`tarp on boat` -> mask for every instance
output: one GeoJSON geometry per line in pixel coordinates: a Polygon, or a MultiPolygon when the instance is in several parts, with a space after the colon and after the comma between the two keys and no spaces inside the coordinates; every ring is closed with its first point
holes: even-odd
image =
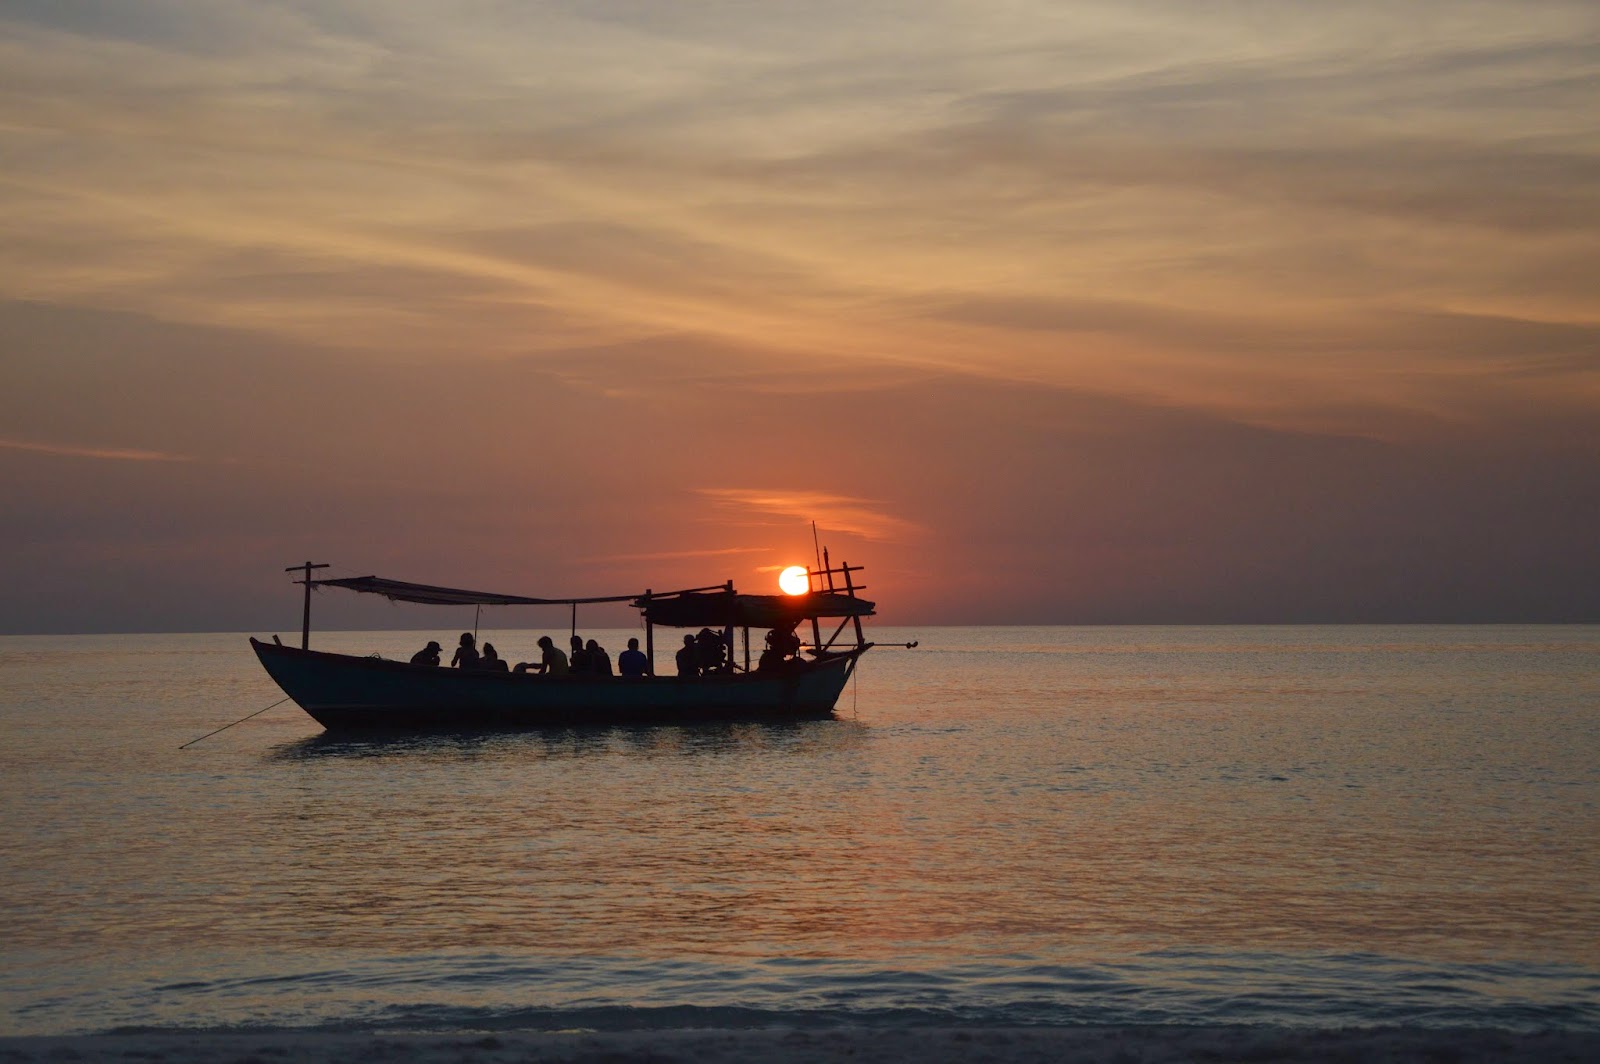
{"type": "Polygon", "coordinates": [[[874,602],[848,595],[826,592],[814,592],[799,596],[734,594],[723,591],[706,593],[682,593],[666,598],[637,598],[634,603],[651,623],[672,627],[717,628],[726,627],[777,628],[790,626],[812,618],[870,617],[874,612],[874,602]]]}
{"type": "Polygon", "coordinates": [[[736,594],[724,588],[698,588],[646,596],[637,594],[578,598],[543,598],[427,585],[371,576],[316,580],[313,587],[336,587],[358,592],[379,594],[393,601],[433,605],[564,605],[626,602],[643,611],[650,623],[673,627],[737,627],[770,628],[787,627],[812,618],[866,617],[873,615],[875,606],[871,601],[840,593],[817,591],[800,596],[736,594]]]}
{"type": "Polygon", "coordinates": [[[359,592],[380,594],[393,601],[438,605],[563,605],[633,601],[638,595],[579,598],[541,598],[459,589],[405,582],[372,576],[312,581],[314,587],[338,587],[359,592]]]}

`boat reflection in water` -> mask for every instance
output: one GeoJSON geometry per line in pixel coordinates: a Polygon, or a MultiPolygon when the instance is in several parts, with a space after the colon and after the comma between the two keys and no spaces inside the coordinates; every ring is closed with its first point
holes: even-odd
{"type": "Polygon", "coordinates": [[[670,592],[574,599],[536,598],[408,583],[373,576],[311,580],[312,562],[289,570],[305,572],[306,609],[301,648],[251,638],[251,645],[265,669],[289,697],[329,731],[423,732],[587,725],[656,725],[713,720],[794,720],[828,718],[861,657],[874,645],[865,638],[861,620],[874,614],[874,603],[859,597],[854,577],[860,566],[825,567],[805,574],[804,587],[783,595],[739,594],[731,583],[670,592]],[[644,676],[542,675],[453,668],[310,650],[309,599],[313,587],[338,587],[406,602],[443,605],[576,605],[584,603],[627,602],[640,611],[645,626],[648,667],[644,676]],[[654,628],[659,625],[700,630],[715,650],[715,663],[692,675],[655,676],[654,628]],[[750,629],[767,629],[790,640],[789,650],[771,651],[785,640],[771,639],[756,668],[751,666],[750,629]],[[792,633],[808,622],[812,639],[807,647],[792,633]],[[742,664],[736,652],[735,632],[743,633],[742,664]],[[824,637],[823,620],[838,624],[824,637]]]}
{"type": "Polygon", "coordinates": [[[795,752],[807,752],[823,745],[834,750],[849,748],[865,737],[863,727],[848,720],[796,720],[770,721],[703,721],[678,725],[550,726],[503,730],[483,729],[408,731],[349,730],[329,731],[276,746],[267,754],[271,761],[292,762],[384,760],[467,761],[531,754],[544,758],[578,758],[638,754],[683,757],[713,757],[792,748],[795,752]]]}

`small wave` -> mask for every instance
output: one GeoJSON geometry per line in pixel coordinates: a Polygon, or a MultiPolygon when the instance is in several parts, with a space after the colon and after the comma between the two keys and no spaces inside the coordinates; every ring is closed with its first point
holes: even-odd
{"type": "Polygon", "coordinates": [[[1600,1031],[1596,972],[1526,965],[1432,965],[1374,955],[1311,957],[1171,951],[1138,955],[1101,965],[978,963],[920,969],[882,968],[849,961],[777,959],[732,965],[682,960],[653,962],[623,958],[518,959],[447,955],[377,960],[352,968],[249,974],[213,981],[163,981],[113,997],[78,996],[34,1003],[27,1020],[42,1030],[159,1031],[188,1029],[441,1032],[592,1029],[600,1031],[831,1026],[976,1027],[1260,1024],[1293,1028],[1398,1026],[1600,1031]],[[69,1013],[78,1024],[59,1023],[69,1013]]]}

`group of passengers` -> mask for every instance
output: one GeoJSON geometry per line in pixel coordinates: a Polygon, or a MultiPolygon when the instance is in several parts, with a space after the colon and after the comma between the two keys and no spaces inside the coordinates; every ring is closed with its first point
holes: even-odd
{"type": "MultiPolygon", "coordinates": [[[[540,652],[539,661],[517,663],[513,668],[500,658],[492,643],[484,642],[480,653],[473,633],[462,633],[450,666],[458,669],[521,674],[529,673],[550,676],[579,676],[611,677],[618,673],[625,678],[645,676],[649,671],[648,658],[639,648],[639,639],[630,637],[627,648],[618,657],[616,674],[609,653],[593,639],[586,640],[575,634],[570,638],[571,654],[557,647],[549,636],[541,636],[537,642],[540,652]]],[[[442,649],[438,641],[431,641],[410,659],[413,665],[440,666],[442,649]]]]}
{"type": "MultiPolygon", "coordinates": [[[[684,636],[683,645],[676,654],[677,673],[681,677],[705,676],[732,673],[734,669],[731,658],[732,642],[731,629],[726,629],[720,634],[708,628],[703,628],[696,634],[684,636]]],[[[792,625],[773,629],[766,634],[766,646],[757,665],[758,671],[777,671],[798,660],[801,642],[792,625]]]]}
{"type": "Polygon", "coordinates": [[[719,634],[708,628],[702,628],[698,634],[685,634],[683,646],[676,653],[677,674],[681,677],[707,676],[731,672],[729,634],[719,634]]]}
{"type": "MultiPolygon", "coordinates": [[[[549,636],[542,636],[536,641],[540,651],[539,660],[509,666],[498,654],[492,643],[484,642],[480,653],[473,633],[463,633],[449,666],[464,670],[551,676],[642,677],[650,673],[648,657],[639,649],[639,639],[629,638],[626,649],[618,655],[615,674],[609,653],[593,639],[586,640],[575,634],[570,637],[571,653],[561,650],[549,636]]],[[[707,627],[694,634],[687,634],[675,657],[678,677],[696,677],[732,673],[731,632],[718,633],[707,627]]],[[[770,630],[758,666],[759,671],[778,670],[798,659],[801,643],[792,626],[770,630]]],[[[410,658],[412,664],[440,666],[442,649],[438,641],[432,641],[410,658]]]]}
{"type": "MultiPolygon", "coordinates": [[[[463,633],[458,646],[450,662],[451,667],[469,670],[496,672],[508,672],[507,662],[501,659],[492,643],[484,642],[480,653],[475,638],[471,633],[463,633]]],[[[442,649],[438,641],[429,641],[426,646],[411,657],[410,664],[440,666],[442,649]]]]}

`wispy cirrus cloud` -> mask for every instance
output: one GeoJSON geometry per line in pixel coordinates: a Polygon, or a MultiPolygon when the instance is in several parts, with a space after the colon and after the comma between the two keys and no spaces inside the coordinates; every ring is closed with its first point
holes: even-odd
{"type": "Polygon", "coordinates": [[[884,512],[879,502],[826,492],[729,488],[698,488],[698,493],[728,506],[815,523],[820,527],[877,541],[903,540],[920,534],[922,529],[914,523],[884,512]]]}
{"type": "Polygon", "coordinates": [[[586,562],[619,562],[654,561],[727,556],[767,552],[770,548],[764,547],[739,547],[621,554],[598,556],[582,559],[586,562]]]}
{"type": "Polygon", "coordinates": [[[0,448],[64,457],[143,462],[192,462],[197,460],[193,457],[143,449],[76,446],[10,439],[0,439],[0,448]]]}

